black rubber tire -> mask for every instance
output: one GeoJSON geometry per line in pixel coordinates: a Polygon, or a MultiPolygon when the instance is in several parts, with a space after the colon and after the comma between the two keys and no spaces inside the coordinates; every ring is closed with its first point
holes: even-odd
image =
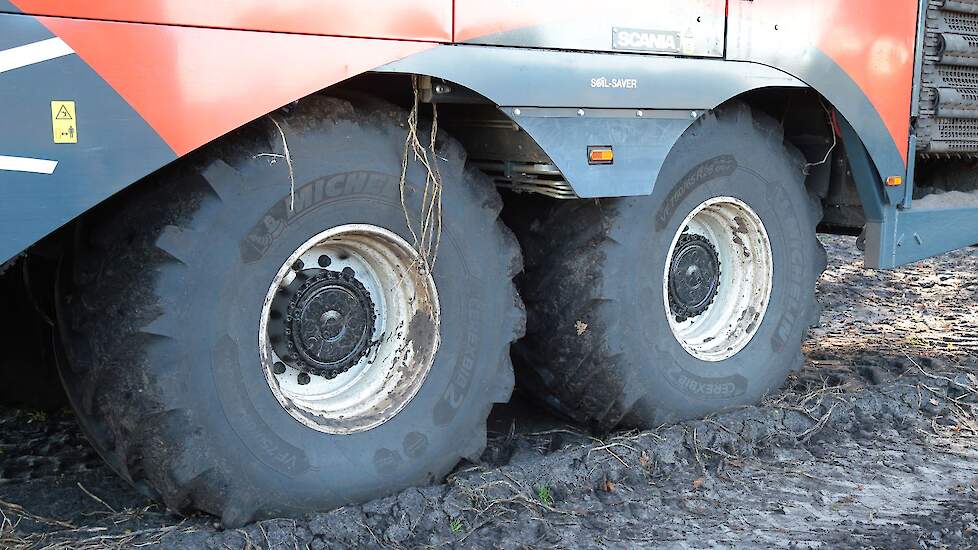
{"type": "MultiPolygon", "coordinates": [[[[525,331],[525,314],[512,279],[523,267],[517,241],[497,217],[503,204],[490,180],[467,165],[464,152],[455,140],[440,135],[439,166],[444,182],[442,243],[434,273],[441,308],[441,345],[425,384],[402,411],[378,428],[350,435],[330,435],[307,428],[284,410],[270,391],[258,358],[258,329],[263,299],[275,274],[291,252],[320,231],[350,222],[383,226],[413,243],[400,202],[399,182],[408,113],[383,102],[359,102],[316,96],[272,115],[285,132],[295,173],[295,210],[290,212],[290,178],[285,160],[272,163],[261,153],[282,152],[282,140],[271,119],[260,120],[153,177],[102,210],[81,241],[64,278],[59,317],[70,366],[61,372],[68,394],[88,434],[110,465],[128,480],[178,513],[197,509],[219,515],[228,528],[259,518],[300,514],[358,502],[442,479],[463,457],[477,460],[486,444],[486,419],[493,404],[508,401],[514,384],[509,345],[525,331]]],[[[408,173],[409,205],[419,205],[426,173],[413,159],[408,173]]]]}
{"type": "Polygon", "coordinates": [[[4,326],[0,334],[0,345],[5,351],[0,358],[0,404],[54,411],[66,405],[65,394],[58,380],[55,355],[57,347],[51,322],[53,307],[50,302],[51,281],[56,268],[52,267],[53,263],[42,258],[26,256],[9,265],[9,270],[0,275],[0,325],[4,326]]]}
{"type": "Polygon", "coordinates": [[[802,155],[785,142],[779,124],[740,103],[703,115],[684,136],[667,159],[652,196],[560,202],[517,230],[528,265],[520,286],[528,309],[527,336],[515,346],[520,384],[531,389],[554,409],[602,433],[620,424],[648,428],[754,402],[783,383],[790,370],[801,367],[800,341],[820,314],[813,291],[827,260],[814,230],[821,217],[821,203],[806,191],[802,155]],[[756,336],[742,352],[719,363],[703,362],[686,352],[670,330],[662,294],[662,278],[672,240],[686,216],[703,201],[716,196],[734,196],[756,209],[771,238],[776,265],[771,303],[756,336]]]}

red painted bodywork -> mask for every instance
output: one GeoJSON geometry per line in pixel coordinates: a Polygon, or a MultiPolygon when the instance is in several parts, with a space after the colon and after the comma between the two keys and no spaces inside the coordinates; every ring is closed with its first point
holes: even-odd
{"type": "Polygon", "coordinates": [[[40,17],[42,23],[67,43],[141,115],[179,156],[288,103],[348,78],[432,47],[433,43],[313,36],[121,23],[40,17]]]}
{"type": "MultiPolygon", "coordinates": [[[[553,0],[534,2],[486,2],[482,0],[366,0],[353,4],[336,0],[281,0],[274,2],[254,0],[13,0],[25,13],[64,16],[37,18],[72,47],[141,114],[179,156],[282,105],[360,73],[435,46],[439,42],[463,41],[483,35],[536,26],[561,14],[564,3],[553,0]],[[106,21],[121,20],[158,25],[106,21]],[[339,38],[355,36],[384,39],[339,38]]],[[[907,156],[916,26],[917,0],[729,0],[728,58],[754,61],[780,68],[798,65],[817,48],[845,70],[877,109],[905,163],[907,156]]],[[[832,100],[832,89],[809,82],[832,100]]],[[[805,81],[804,71],[787,70],[805,81]]],[[[823,68],[811,66],[812,74],[819,75],[823,68]]]]}
{"type": "Polygon", "coordinates": [[[452,0],[290,0],[12,0],[14,4],[26,13],[49,16],[201,27],[354,37],[450,42],[452,38],[452,0]]]}
{"type": "MultiPolygon", "coordinates": [[[[805,62],[815,47],[836,62],[860,88],[880,114],[905,162],[907,158],[917,25],[918,0],[755,0],[751,1],[729,0],[728,58],[762,62],[779,68],[805,62]]],[[[833,86],[821,86],[815,82],[809,82],[832,101],[833,86]]]]}

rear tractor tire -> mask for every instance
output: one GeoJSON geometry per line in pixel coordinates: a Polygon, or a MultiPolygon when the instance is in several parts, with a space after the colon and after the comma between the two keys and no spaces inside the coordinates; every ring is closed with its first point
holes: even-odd
{"type": "Polygon", "coordinates": [[[521,290],[528,307],[528,334],[516,347],[520,374],[527,386],[555,409],[602,432],[621,424],[649,428],[755,402],[782,385],[789,371],[802,367],[801,340],[820,314],[814,295],[815,283],[826,265],[825,253],[814,232],[821,217],[820,201],[806,191],[801,153],[785,143],[778,123],[739,104],[704,115],[684,136],[667,159],[651,196],[558,203],[520,231],[528,266],[521,290]]]}
{"type": "Polygon", "coordinates": [[[518,243],[498,218],[502,203],[490,180],[466,164],[464,150],[448,136],[439,136],[436,160],[443,182],[441,244],[431,273],[420,260],[404,209],[418,230],[427,172],[412,156],[402,197],[400,182],[408,113],[384,103],[313,97],[250,126],[140,184],[133,192],[103,209],[83,236],[63,277],[58,318],[69,362],[60,374],[88,436],[109,464],[128,480],[178,513],[197,509],[219,515],[228,528],[259,518],[300,514],[359,502],[441,479],[463,458],[478,459],[486,443],[486,419],[493,404],[509,400],[513,385],[509,344],[523,333],[525,314],[511,278],[522,268],[518,243]]]}

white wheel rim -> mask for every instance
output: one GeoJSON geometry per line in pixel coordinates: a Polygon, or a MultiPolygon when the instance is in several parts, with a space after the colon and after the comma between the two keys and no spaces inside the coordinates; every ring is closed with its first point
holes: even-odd
{"type": "Polygon", "coordinates": [[[325,433],[348,434],[369,430],[385,423],[399,413],[418,392],[429,372],[440,341],[438,326],[440,313],[437,292],[433,279],[423,268],[416,250],[399,236],[381,227],[363,224],[351,224],[334,228],[315,236],[296,250],[277,273],[264,300],[259,330],[259,345],[261,364],[270,389],[284,409],[297,420],[309,427],[325,433]],[[291,285],[296,278],[323,271],[318,261],[323,255],[329,258],[328,270],[335,272],[351,269],[372,302],[375,315],[370,345],[360,359],[346,371],[331,379],[309,374],[297,366],[292,356],[281,357],[272,341],[278,333],[273,305],[280,290],[291,285]],[[299,261],[303,275],[296,275],[299,261]]]}
{"type": "Polygon", "coordinates": [[[769,237],[759,216],[743,201],[730,197],[716,197],[703,202],[688,215],[672,240],[663,277],[663,297],[671,331],[686,351],[695,358],[709,362],[719,362],[735,356],[749,344],[760,328],[770,301],[773,282],[773,257],[769,237]],[[681,321],[670,302],[670,281],[672,264],[679,240],[686,234],[697,235],[706,239],[715,249],[720,268],[719,282],[714,299],[703,313],[681,321]]]}

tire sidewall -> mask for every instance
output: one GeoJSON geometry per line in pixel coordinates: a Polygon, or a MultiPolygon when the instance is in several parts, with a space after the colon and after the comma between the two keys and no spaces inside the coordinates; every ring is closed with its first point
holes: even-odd
{"type": "MultiPolygon", "coordinates": [[[[340,132],[302,132],[290,141],[296,182],[294,210],[284,166],[252,158],[237,166],[239,180],[219,182],[224,206],[204,230],[210,242],[186,263],[193,269],[187,280],[192,285],[182,317],[193,366],[186,385],[196,420],[213,439],[229,471],[255,486],[255,499],[288,507],[280,511],[319,509],[361,500],[409,486],[428,483],[444,475],[458,461],[459,447],[483,430],[488,405],[486,388],[492,388],[506,346],[499,346],[508,316],[495,292],[501,281],[510,284],[504,269],[487,267],[485,259],[504,256],[493,234],[495,219],[487,220],[483,209],[462,186],[461,170],[445,173],[445,210],[441,245],[434,274],[441,310],[441,343],[430,372],[417,394],[396,416],[377,428],[350,435],[325,434],[304,426],[284,410],[270,390],[258,358],[258,329],[263,300],[275,275],[289,255],[310,238],[331,227],[353,223],[378,225],[413,243],[400,202],[399,183],[400,152],[395,141],[384,135],[371,135],[337,144],[334,136],[340,132]],[[334,157],[326,164],[320,151],[330,151],[334,157]]],[[[417,204],[425,177],[414,167],[408,173],[408,200],[417,204]]]]}
{"type": "Polygon", "coordinates": [[[798,170],[785,158],[782,147],[757,147],[758,141],[719,132],[711,136],[687,140],[681,154],[675,155],[665,167],[652,196],[639,207],[629,203],[623,206],[638,229],[625,234],[626,244],[621,250],[640,250],[637,264],[644,267],[617,274],[620,287],[613,292],[619,295],[636,294],[636,299],[622,301],[624,318],[637,320],[628,345],[623,348],[625,353],[637,353],[629,363],[642,366],[634,371],[635,383],[624,385],[648,392],[632,398],[641,400],[646,421],[658,423],[702,416],[718,410],[754,402],[780,385],[800,354],[800,339],[809,322],[816,260],[813,252],[814,224],[810,224],[809,200],[798,170]],[[670,328],[662,283],[672,242],[688,215],[702,203],[714,197],[732,197],[743,201],[757,213],[769,236],[774,263],[772,293],[764,318],[748,345],[734,356],[719,362],[702,361],[687,353],[670,328]],[[756,145],[752,148],[736,145],[738,141],[756,145]]]}

